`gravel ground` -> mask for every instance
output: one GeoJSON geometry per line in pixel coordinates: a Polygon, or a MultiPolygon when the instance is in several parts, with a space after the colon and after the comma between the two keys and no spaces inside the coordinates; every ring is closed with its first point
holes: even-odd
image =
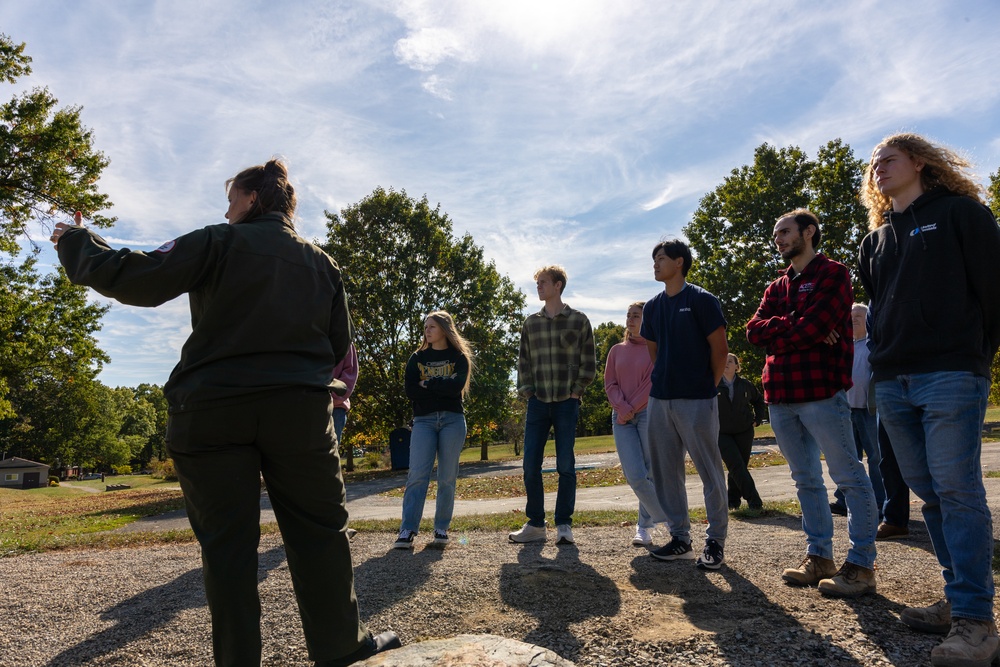
{"type": "MultiPolygon", "coordinates": [[[[851,601],[824,599],[816,590],[787,587],[780,581],[781,568],[797,564],[805,549],[798,517],[783,516],[731,521],[726,564],[719,572],[699,572],[691,561],[660,563],[629,543],[633,527],[576,528],[577,546],[509,545],[503,533],[456,534],[447,550],[426,548],[427,538],[420,535],[414,552],[390,550],[394,534],[360,533],[353,543],[357,588],[363,616],[373,630],[394,629],[406,643],[467,633],[491,633],[541,645],[585,666],[624,665],[928,665],[930,650],[940,639],[910,631],[897,620],[903,606],[930,604],[941,596],[942,580],[921,522],[915,521],[908,541],[880,543],[877,570],[878,594],[851,601]]],[[[0,559],[0,620],[0,663],[3,667],[81,665],[178,666],[211,664],[210,631],[196,543],[107,551],[86,550],[0,559]]],[[[309,665],[279,536],[268,536],[261,543],[261,585],[265,665],[309,665]]],[[[835,516],[838,558],[846,552],[846,520],[835,516]]]]}

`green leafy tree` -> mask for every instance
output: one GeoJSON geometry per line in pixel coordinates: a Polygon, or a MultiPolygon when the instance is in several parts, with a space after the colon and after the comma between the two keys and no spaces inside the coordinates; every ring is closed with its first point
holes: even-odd
{"type": "Polygon", "coordinates": [[[608,355],[612,347],[623,340],[625,329],[623,325],[607,322],[598,325],[594,330],[595,348],[597,363],[597,373],[594,380],[585,390],[582,398],[578,429],[583,435],[605,435],[611,433],[611,408],[604,390],[604,372],[608,355]]]}
{"type": "Polygon", "coordinates": [[[485,459],[488,445],[507,418],[512,371],[517,359],[524,296],[507,277],[501,276],[468,234],[458,238],[452,236],[452,222],[439,206],[431,208],[426,197],[416,201],[404,192],[377,188],[370,196],[338,213],[328,213],[328,235],[324,248],[342,268],[355,326],[355,343],[359,357],[359,377],[352,402],[350,435],[344,442],[383,446],[391,429],[408,422],[413,414],[403,386],[405,364],[422,339],[423,320],[427,313],[440,308],[449,312],[475,350],[477,371],[465,407],[471,443],[480,444],[485,459]]]}
{"type": "MultiPolygon", "coordinates": [[[[80,107],[58,108],[58,100],[45,88],[35,88],[0,106],[0,250],[12,254],[18,252],[17,237],[28,232],[31,223],[40,223],[43,229],[50,229],[55,215],[71,216],[78,209],[96,226],[110,226],[114,219],[96,214],[111,205],[106,196],[97,190],[97,180],[109,162],[102,153],[94,149],[92,133],[80,124],[80,107]]],[[[14,44],[7,35],[0,34],[0,81],[14,83],[22,76],[30,74],[30,57],[24,54],[25,44],[14,44]]]]}
{"type": "Polygon", "coordinates": [[[166,447],[166,428],[168,416],[168,405],[160,385],[143,383],[137,386],[134,391],[136,399],[144,401],[150,405],[154,412],[154,430],[149,436],[139,457],[140,467],[145,467],[152,461],[162,461],[168,458],[166,447]]]}
{"type": "Polygon", "coordinates": [[[82,417],[95,378],[108,357],[98,348],[94,336],[107,307],[86,303],[86,288],[71,284],[62,271],[41,278],[34,269],[36,260],[30,257],[22,264],[0,263],[0,323],[2,327],[0,373],[6,388],[5,396],[0,401],[0,449],[50,463],[56,459],[72,463],[82,452],[76,447],[80,442],[80,426],[75,420],[82,417]]]}
{"type": "MultiPolygon", "coordinates": [[[[0,105],[0,449],[45,461],[75,456],[79,425],[65,419],[79,407],[64,402],[85,396],[107,356],[97,346],[93,336],[106,309],[85,302],[86,289],[71,285],[61,272],[42,277],[37,273],[35,259],[18,260],[20,235],[30,235],[32,227],[49,230],[56,215],[67,217],[79,209],[97,226],[109,226],[114,220],[96,213],[111,204],[97,188],[97,180],[108,160],[92,147],[92,134],[80,124],[80,108],[58,108],[58,102],[45,88],[36,88],[0,105]]],[[[0,80],[11,84],[31,72],[24,44],[16,44],[7,36],[0,33],[0,80]]]]}
{"type": "MultiPolygon", "coordinates": [[[[821,253],[856,270],[856,254],[860,241],[867,232],[865,213],[858,199],[864,162],[854,158],[849,146],[836,139],[820,148],[814,162],[798,146],[778,149],[765,143],[755,150],[753,163],[733,170],[716,189],[704,196],[691,221],[683,230],[696,256],[688,279],[719,296],[728,324],[729,350],[741,357],[745,377],[759,377],[763,366],[763,350],[750,345],[745,338],[745,324],[755,313],[765,288],[788,263],[781,260],[772,243],[772,231],[778,216],[796,208],[808,207],[820,217],[822,232],[821,253]]],[[[859,282],[854,283],[855,299],[865,299],[859,282]]]]}

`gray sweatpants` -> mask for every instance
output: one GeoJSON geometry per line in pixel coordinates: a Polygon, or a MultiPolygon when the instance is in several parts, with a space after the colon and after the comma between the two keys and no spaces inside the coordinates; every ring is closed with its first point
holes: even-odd
{"type": "Polygon", "coordinates": [[[650,397],[648,405],[648,436],[651,465],[650,471],[658,499],[668,519],[667,524],[672,536],[690,542],[690,523],[686,488],[685,451],[690,455],[703,484],[708,523],[705,537],[723,544],[727,536],[728,514],[726,480],[718,442],[719,424],[717,399],[684,399],[664,400],[650,397]]]}

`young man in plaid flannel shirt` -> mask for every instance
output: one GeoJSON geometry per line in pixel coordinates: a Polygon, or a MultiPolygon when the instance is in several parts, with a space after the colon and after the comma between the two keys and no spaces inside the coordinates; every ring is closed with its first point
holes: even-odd
{"type": "Polygon", "coordinates": [[[817,216],[805,209],[798,209],[779,217],[772,235],[781,257],[791,263],[767,288],[757,312],[747,325],[748,342],[767,349],[762,381],[771,424],[795,482],[807,540],[807,555],[798,568],[785,569],[782,579],[793,585],[817,585],[822,593],[840,597],[855,597],[875,591],[874,564],[876,552],[877,509],[870,480],[857,456],[846,392],[852,385],[853,347],[849,317],[853,298],[849,269],[815,251],[822,237],[817,216]],[[821,455],[825,457],[831,478],[846,494],[850,546],[845,564],[838,570],[833,559],[833,521],[822,473],[821,455]]]}
{"type": "Polygon", "coordinates": [[[575,434],[583,391],[596,377],[595,345],[591,325],[586,315],[564,304],[561,298],[567,278],[564,268],[552,265],[541,268],[534,275],[539,299],[546,304],[541,311],[530,315],[523,325],[520,343],[517,386],[520,394],[528,400],[525,427],[523,461],[524,481],[527,499],[525,513],[528,520],[521,529],[509,534],[510,541],[520,543],[546,540],[543,482],[541,470],[545,445],[550,429],[554,429],[557,469],[559,477],[554,517],[557,530],[557,544],[574,544],[571,526],[576,494],[575,434]]]}

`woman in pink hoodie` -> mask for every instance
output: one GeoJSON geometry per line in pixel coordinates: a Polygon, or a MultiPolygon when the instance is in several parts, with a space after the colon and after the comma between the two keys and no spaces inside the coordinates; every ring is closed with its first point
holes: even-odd
{"type": "Polygon", "coordinates": [[[609,350],[604,377],[605,390],[612,409],[612,424],[615,443],[625,477],[639,500],[639,518],[632,544],[638,546],[648,546],[651,542],[650,532],[656,524],[666,522],[666,517],[659,504],[649,473],[650,460],[647,433],[647,405],[651,384],[650,378],[653,366],[645,340],[639,335],[644,302],[634,302],[627,308],[625,340],[609,350]]]}

